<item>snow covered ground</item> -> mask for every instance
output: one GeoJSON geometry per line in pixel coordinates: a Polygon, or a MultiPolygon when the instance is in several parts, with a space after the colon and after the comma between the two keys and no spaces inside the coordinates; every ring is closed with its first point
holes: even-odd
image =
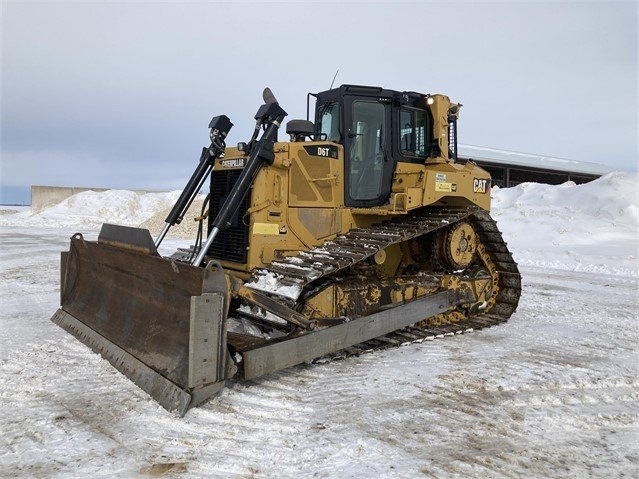
{"type": "MultiPolygon", "coordinates": [[[[507,324],[487,330],[323,364],[301,365],[252,382],[231,384],[219,396],[180,419],[168,413],[102,359],[48,320],[59,303],[59,251],[68,248],[68,237],[80,229],[92,240],[102,220],[139,224],[162,216],[172,197],[134,198],[127,192],[109,192],[110,196],[73,199],[35,216],[26,211],[0,215],[0,432],[0,477],[315,477],[396,478],[431,477],[639,477],[638,233],[637,173],[612,173],[590,184],[553,186],[530,184],[494,191],[493,212],[523,273],[523,291],[519,309],[507,324]]],[[[165,253],[190,242],[174,235],[164,245],[165,253]]]]}

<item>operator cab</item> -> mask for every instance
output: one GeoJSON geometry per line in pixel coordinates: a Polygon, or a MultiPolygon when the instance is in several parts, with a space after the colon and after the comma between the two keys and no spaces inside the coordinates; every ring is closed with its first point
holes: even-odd
{"type": "Polygon", "coordinates": [[[338,88],[311,95],[316,97],[315,124],[315,139],[331,141],[343,145],[345,153],[345,205],[352,207],[363,207],[380,206],[387,203],[391,194],[392,180],[397,162],[411,162],[422,163],[432,154],[433,136],[433,120],[426,101],[427,95],[411,92],[401,92],[378,87],[343,85],[338,88]]]}

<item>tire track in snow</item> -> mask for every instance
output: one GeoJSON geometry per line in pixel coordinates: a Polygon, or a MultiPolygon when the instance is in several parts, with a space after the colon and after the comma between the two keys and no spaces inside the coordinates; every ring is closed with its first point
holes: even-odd
{"type": "MultiPolygon", "coordinates": [[[[637,279],[530,268],[524,270],[524,293],[519,311],[509,323],[481,332],[369,354],[325,364],[303,365],[248,383],[232,383],[221,395],[179,419],[169,414],[98,356],[48,322],[58,303],[45,313],[57,280],[57,248],[46,248],[49,260],[37,255],[37,240],[26,256],[7,263],[43,280],[41,288],[14,294],[36,294],[43,303],[35,309],[29,304],[14,317],[2,311],[2,324],[22,324],[21,336],[34,328],[52,339],[24,344],[24,336],[15,339],[17,346],[0,361],[0,477],[106,476],[136,477],[156,464],[184,464],[187,476],[228,477],[420,477],[615,477],[639,475],[636,445],[639,411],[637,392],[637,279]]],[[[11,255],[17,246],[6,248],[11,255]]],[[[177,469],[168,476],[181,475],[177,469]]]]}

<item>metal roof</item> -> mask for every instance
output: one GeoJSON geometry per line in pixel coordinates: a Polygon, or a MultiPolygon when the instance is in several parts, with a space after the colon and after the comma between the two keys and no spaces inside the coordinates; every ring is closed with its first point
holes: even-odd
{"type": "Polygon", "coordinates": [[[603,175],[614,171],[614,169],[605,165],[546,156],[527,153],[523,153],[471,145],[458,144],[458,157],[463,158],[506,165],[523,166],[559,171],[564,171],[576,173],[603,175]]]}

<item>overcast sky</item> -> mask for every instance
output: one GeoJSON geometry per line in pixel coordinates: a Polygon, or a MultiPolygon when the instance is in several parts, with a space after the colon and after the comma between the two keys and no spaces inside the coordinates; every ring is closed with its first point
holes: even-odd
{"type": "Polygon", "coordinates": [[[227,114],[235,124],[227,144],[249,139],[263,88],[269,85],[291,119],[306,117],[306,93],[327,90],[338,68],[336,84],[353,83],[429,93],[444,93],[464,105],[459,123],[461,143],[605,164],[617,169],[637,170],[637,92],[638,2],[401,2],[277,3],[150,2],[114,3],[103,1],[33,3],[2,1],[1,171],[2,201],[7,203],[9,187],[35,184],[148,189],[181,189],[197,164],[202,146],[208,145],[208,123],[213,115],[227,114]]]}

